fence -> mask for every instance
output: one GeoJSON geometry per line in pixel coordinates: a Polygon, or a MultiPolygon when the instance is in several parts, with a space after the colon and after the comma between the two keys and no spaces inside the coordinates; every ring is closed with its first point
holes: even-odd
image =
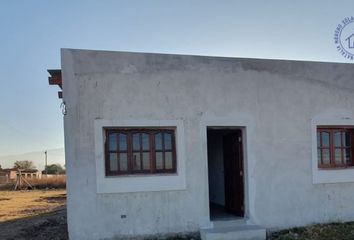
{"type": "Polygon", "coordinates": [[[6,176],[0,176],[0,183],[9,183],[10,181],[9,177],[7,176],[9,175],[4,175],[6,176]]]}

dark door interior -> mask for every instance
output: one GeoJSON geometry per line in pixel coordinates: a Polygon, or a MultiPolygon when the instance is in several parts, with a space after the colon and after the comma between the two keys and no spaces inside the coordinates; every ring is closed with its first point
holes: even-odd
{"type": "Polygon", "coordinates": [[[236,130],[231,133],[229,133],[223,136],[223,148],[224,162],[225,202],[225,209],[230,212],[238,216],[244,217],[244,181],[243,174],[244,176],[243,165],[242,140],[242,135],[241,130],[236,130]]]}

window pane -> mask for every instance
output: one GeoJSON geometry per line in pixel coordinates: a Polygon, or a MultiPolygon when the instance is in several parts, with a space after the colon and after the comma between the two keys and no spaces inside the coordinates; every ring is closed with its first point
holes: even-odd
{"type": "Polygon", "coordinates": [[[335,149],[335,163],[337,164],[341,164],[342,162],[342,149],[335,149]]]}
{"type": "Polygon", "coordinates": [[[149,170],[150,168],[150,153],[148,152],[143,152],[143,169],[145,170],[149,170]]]}
{"type": "Polygon", "coordinates": [[[329,149],[323,149],[322,152],[323,160],[323,164],[330,164],[330,153],[329,149]]]}
{"type": "Polygon", "coordinates": [[[111,153],[109,154],[110,162],[110,171],[116,171],[118,170],[118,166],[117,155],[116,153],[111,153]]]}
{"type": "Polygon", "coordinates": [[[320,147],[321,145],[320,139],[321,137],[321,133],[319,132],[317,132],[317,146],[320,147]]]}
{"type": "Polygon", "coordinates": [[[120,149],[118,150],[122,151],[126,151],[127,149],[127,138],[126,134],[119,134],[119,147],[120,149]]]}
{"type": "Polygon", "coordinates": [[[165,132],[164,137],[165,150],[171,150],[172,148],[172,135],[170,133],[166,133],[165,132]]]}
{"type": "Polygon", "coordinates": [[[140,134],[138,133],[134,134],[133,135],[133,150],[140,150],[140,134]]]}
{"type": "Polygon", "coordinates": [[[319,148],[317,152],[318,160],[318,164],[322,164],[321,161],[321,151],[319,148]]]}
{"type": "Polygon", "coordinates": [[[163,159],[162,152],[156,152],[156,169],[163,169],[163,159]]]}
{"type": "Polygon", "coordinates": [[[120,171],[127,171],[128,167],[127,154],[128,153],[120,153],[120,160],[119,158],[120,162],[120,171]]]}
{"type": "Polygon", "coordinates": [[[140,156],[140,152],[136,153],[133,153],[133,169],[136,170],[141,170],[141,165],[140,156]]]}
{"type": "Polygon", "coordinates": [[[336,132],[334,136],[334,145],[337,147],[341,147],[341,145],[342,133],[340,132],[336,132]]]}
{"type": "Polygon", "coordinates": [[[155,133],[155,146],[156,150],[162,150],[162,135],[161,133],[157,133],[156,135],[155,133]]]}
{"type": "Polygon", "coordinates": [[[349,132],[345,132],[343,135],[343,145],[347,147],[350,147],[351,145],[351,134],[349,132]]]}
{"type": "Polygon", "coordinates": [[[143,149],[144,150],[149,150],[149,135],[145,133],[142,134],[143,149]]]}
{"type": "Polygon", "coordinates": [[[321,133],[322,137],[322,146],[325,147],[329,147],[329,133],[325,132],[323,132],[321,133]]]}
{"type": "Polygon", "coordinates": [[[351,149],[345,149],[345,154],[344,159],[347,165],[352,165],[353,161],[352,162],[351,149]]]}
{"type": "Polygon", "coordinates": [[[117,149],[117,135],[116,133],[113,133],[109,134],[108,138],[109,146],[109,150],[112,151],[116,151],[117,149]]]}
{"type": "Polygon", "coordinates": [[[165,152],[165,169],[172,169],[173,167],[172,156],[172,152],[165,152]]]}

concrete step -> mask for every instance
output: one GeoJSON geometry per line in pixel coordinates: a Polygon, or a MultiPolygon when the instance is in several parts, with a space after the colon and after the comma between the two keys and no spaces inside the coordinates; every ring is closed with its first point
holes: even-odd
{"type": "Polygon", "coordinates": [[[236,226],[240,226],[249,225],[248,220],[249,219],[241,218],[239,219],[221,220],[217,220],[212,222],[214,228],[220,228],[236,226]]]}
{"type": "Polygon", "coordinates": [[[235,225],[237,226],[220,227],[208,229],[203,229],[200,231],[202,240],[266,240],[266,229],[260,227],[255,225],[235,225]]]}

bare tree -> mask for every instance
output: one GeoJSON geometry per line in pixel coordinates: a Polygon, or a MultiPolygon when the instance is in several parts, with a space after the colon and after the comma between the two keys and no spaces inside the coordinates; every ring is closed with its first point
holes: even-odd
{"type": "Polygon", "coordinates": [[[21,161],[16,161],[14,164],[14,168],[25,169],[34,169],[36,168],[32,161],[27,160],[23,160],[21,161]]]}

